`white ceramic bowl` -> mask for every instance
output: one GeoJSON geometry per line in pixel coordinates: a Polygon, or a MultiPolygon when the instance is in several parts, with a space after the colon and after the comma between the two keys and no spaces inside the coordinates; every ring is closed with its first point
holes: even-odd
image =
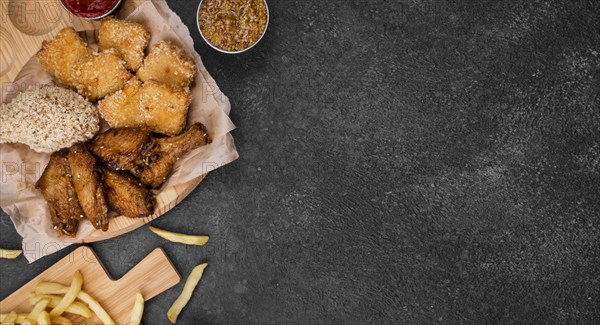
{"type": "Polygon", "coordinates": [[[198,28],[199,32],[203,39],[209,46],[218,51],[223,53],[230,54],[237,54],[242,53],[247,51],[253,47],[260,42],[266,33],[269,25],[270,16],[269,12],[269,8],[266,0],[263,0],[264,2],[267,13],[267,21],[263,32],[257,41],[250,46],[244,49],[237,51],[228,51],[217,47],[210,43],[204,35],[200,27],[200,11],[202,4],[204,0],[201,0],[198,6],[196,21],[198,28]]]}

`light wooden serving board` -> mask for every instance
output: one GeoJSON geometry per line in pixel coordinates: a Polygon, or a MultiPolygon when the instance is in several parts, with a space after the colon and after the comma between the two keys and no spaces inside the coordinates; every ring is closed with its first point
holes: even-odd
{"type": "MultiPolygon", "coordinates": [[[[99,22],[83,20],[71,14],[62,8],[59,0],[0,0],[0,84],[3,88],[12,82],[24,66],[41,48],[43,41],[52,39],[60,30],[66,27],[73,27],[78,31],[87,31],[85,37],[88,42],[94,39],[93,31],[99,28],[99,22]]],[[[159,217],[171,209],[184,199],[204,179],[204,175],[159,194],[156,198],[156,204],[155,213],[150,217],[138,219],[131,219],[123,216],[115,217],[110,220],[108,231],[96,230],[79,242],[88,243],[112,238],[133,230],[159,217]]],[[[127,16],[146,0],[125,0],[114,14],[123,17],[127,16]]]]}
{"type": "MultiPolygon", "coordinates": [[[[136,292],[141,292],[145,300],[149,300],[180,282],[180,276],[162,249],[158,248],[153,251],[123,277],[118,280],[113,280],[107,273],[104,267],[91,248],[84,246],[74,251],[35,278],[5,299],[0,302],[0,313],[7,313],[14,310],[20,313],[28,313],[33,307],[29,302],[29,295],[35,291],[36,285],[40,282],[57,282],[66,286],[70,285],[73,274],[78,270],[82,273],[84,282],[82,288],[100,303],[117,324],[125,324],[129,322],[136,292]]],[[[64,314],[76,324],[90,323],[100,324],[100,320],[95,316],[89,319],[69,314],[64,314]]]]}

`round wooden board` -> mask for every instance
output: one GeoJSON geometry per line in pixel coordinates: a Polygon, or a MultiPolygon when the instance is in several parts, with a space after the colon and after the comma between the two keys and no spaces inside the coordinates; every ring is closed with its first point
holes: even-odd
{"type": "MultiPolygon", "coordinates": [[[[99,22],[83,20],[74,16],[62,9],[56,0],[0,0],[0,18],[4,23],[0,27],[0,83],[11,83],[27,63],[39,50],[43,41],[53,38],[62,28],[71,26],[79,30],[87,31],[84,38],[87,42],[94,38],[94,32],[99,26],[99,22]]],[[[85,243],[96,242],[118,236],[138,228],[159,217],[174,207],[193,191],[196,186],[204,179],[205,174],[188,182],[161,192],[156,198],[155,213],[150,217],[135,219],[120,216],[111,218],[108,231],[96,230],[78,242],[85,243]]],[[[120,15],[126,15],[132,12],[146,0],[124,0],[119,10],[120,15]]]]}
{"type": "Polygon", "coordinates": [[[88,243],[100,241],[112,238],[123,234],[138,228],[158,218],[173,208],[192,192],[205,177],[205,174],[186,183],[174,187],[168,190],[162,191],[156,198],[156,205],[154,214],[145,218],[128,218],[124,216],[120,216],[111,218],[109,224],[109,229],[105,232],[97,229],[79,243],[88,243]]]}

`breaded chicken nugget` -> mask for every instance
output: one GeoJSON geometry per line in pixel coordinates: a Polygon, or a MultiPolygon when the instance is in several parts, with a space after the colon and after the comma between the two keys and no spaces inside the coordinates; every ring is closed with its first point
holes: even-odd
{"type": "Polygon", "coordinates": [[[134,76],[125,84],[124,88],[98,102],[98,109],[102,117],[108,122],[111,127],[130,127],[143,125],[143,120],[141,102],[141,96],[142,82],[134,76]]]}
{"type": "Polygon", "coordinates": [[[145,82],[150,80],[160,82],[177,87],[188,87],[192,82],[196,73],[196,68],[193,59],[182,49],[177,46],[167,42],[162,41],[151,47],[148,55],[145,59],[143,64],[137,73],[138,78],[145,82]]]}
{"type": "Polygon", "coordinates": [[[109,17],[102,20],[101,26],[99,30],[99,49],[103,50],[111,48],[115,49],[121,54],[125,61],[128,69],[137,71],[142,64],[144,57],[144,52],[150,40],[150,34],[146,28],[142,25],[137,23],[120,20],[113,17],[109,17]]]}
{"type": "Polygon", "coordinates": [[[99,112],[111,127],[147,127],[155,132],[170,135],[176,135],[182,132],[186,124],[187,112],[192,97],[189,88],[178,88],[156,82],[150,81],[143,84],[135,76],[126,84],[124,88],[100,101],[98,105],[99,112]]]}
{"type": "Polygon", "coordinates": [[[145,125],[152,130],[156,132],[168,135],[176,135],[182,132],[186,125],[188,108],[192,98],[189,88],[178,88],[152,81],[148,81],[143,85],[141,93],[141,102],[145,113],[144,118],[145,125]]]}
{"type": "Polygon", "coordinates": [[[75,87],[79,93],[91,100],[95,100],[100,99],[122,88],[125,84],[132,76],[126,68],[125,62],[115,49],[109,49],[98,53],[94,53],[89,59],[81,61],[75,64],[73,75],[75,82],[75,87]]]}
{"type": "Polygon", "coordinates": [[[73,75],[73,68],[75,63],[92,56],[93,51],[89,48],[85,42],[77,33],[73,28],[65,28],[58,33],[52,40],[43,42],[42,49],[38,54],[39,62],[46,68],[62,83],[67,86],[74,87],[75,83],[73,75]]]}

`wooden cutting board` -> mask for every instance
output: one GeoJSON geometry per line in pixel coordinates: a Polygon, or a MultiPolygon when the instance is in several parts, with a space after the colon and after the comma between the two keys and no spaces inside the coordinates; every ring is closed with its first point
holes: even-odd
{"type": "MultiPolygon", "coordinates": [[[[169,259],[161,248],[156,249],[148,255],[122,278],[117,280],[112,279],[92,249],[84,245],[71,253],[2,301],[0,303],[0,313],[7,313],[14,310],[20,313],[31,312],[32,306],[29,302],[29,294],[35,291],[36,285],[40,282],[57,282],[66,286],[70,285],[73,274],[78,270],[82,273],[84,281],[82,289],[97,299],[117,324],[128,324],[134,301],[135,292],[141,292],[147,301],[180,282],[181,278],[169,259]]],[[[78,316],[64,314],[75,323],[92,323],[100,324],[100,320],[95,317],[88,319],[78,316]]]]}

